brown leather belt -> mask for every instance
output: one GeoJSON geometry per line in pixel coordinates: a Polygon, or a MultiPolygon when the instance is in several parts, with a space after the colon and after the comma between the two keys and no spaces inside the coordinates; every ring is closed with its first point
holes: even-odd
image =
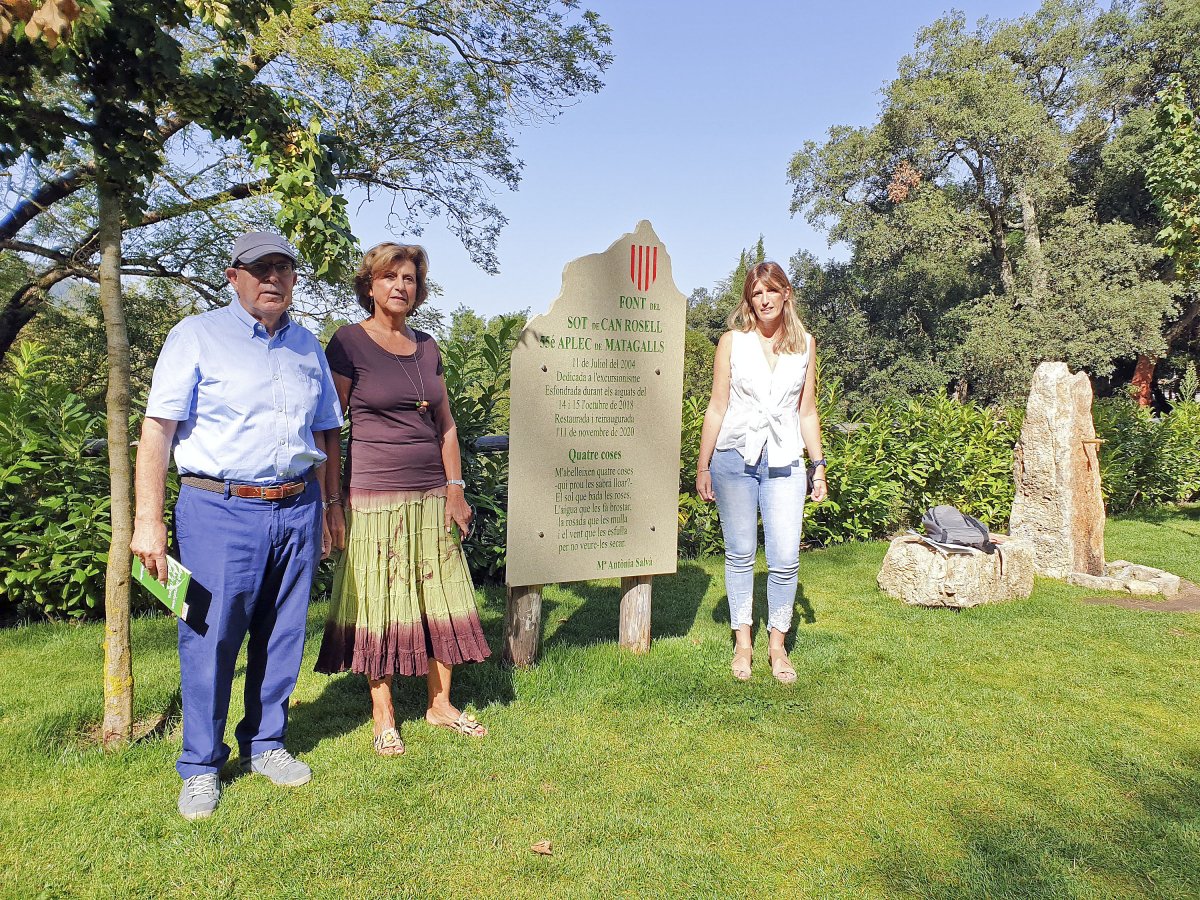
{"type": "MultiPolygon", "coordinates": [[[[244,498],[268,500],[280,500],[292,497],[303,492],[309,479],[306,477],[299,480],[277,485],[264,486],[228,483],[229,495],[244,498]]],[[[183,485],[222,494],[226,492],[226,482],[195,475],[183,475],[180,480],[183,485]]]]}

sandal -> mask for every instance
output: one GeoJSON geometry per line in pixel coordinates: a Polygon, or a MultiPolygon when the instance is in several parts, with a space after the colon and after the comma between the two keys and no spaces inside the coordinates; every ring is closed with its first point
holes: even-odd
{"type": "Polygon", "coordinates": [[[405,753],[405,746],[400,736],[398,729],[391,727],[384,730],[373,738],[373,744],[376,755],[386,757],[398,756],[405,753]]]}
{"type": "Polygon", "coordinates": [[[735,647],[731,667],[732,673],[734,678],[740,681],[748,681],[751,677],[752,655],[753,651],[751,647],[735,647]]]}
{"type": "Polygon", "coordinates": [[[776,680],[783,684],[789,685],[794,683],[797,679],[797,675],[786,652],[770,657],[772,673],[776,680]]]}
{"type": "Polygon", "coordinates": [[[488,734],[488,729],[472,715],[463,712],[454,720],[448,723],[436,722],[427,718],[428,722],[434,726],[447,728],[467,737],[482,738],[488,734]]]}

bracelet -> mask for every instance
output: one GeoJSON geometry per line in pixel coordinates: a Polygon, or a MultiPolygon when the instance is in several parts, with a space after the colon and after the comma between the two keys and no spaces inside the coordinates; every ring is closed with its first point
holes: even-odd
{"type": "Polygon", "coordinates": [[[454,485],[461,487],[465,490],[466,484],[465,480],[457,479],[448,479],[446,483],[446,487],[454,485]]]}
{"type": "Polygon", "coordinates": [[[708,473],[710,470],[706,468],[704,469],[697,469],[697,475],[705,473],[708,473]]]}
{"type": "Polygon", "coordinates": [[[325,501],[322,502],[323,509],[326,510],[332,506],[341,504],[341,496],[334,496],[325,501]]]}

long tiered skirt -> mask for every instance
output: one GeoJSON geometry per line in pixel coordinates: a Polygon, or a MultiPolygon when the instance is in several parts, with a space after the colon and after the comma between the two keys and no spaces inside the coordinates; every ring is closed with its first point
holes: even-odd
{"type": "Polygon", "coordinates": [[[481,628],[474,590],[458,536],[446,533],[444,488],[438,492],[349,490],[346,505],[347,543],[335,569],[332,600],[315,670],[330,674],[349,670],[376,679],[394,674],[426,675],[430,656],[447,665],[483,660],[491,654],[481,628]]]}

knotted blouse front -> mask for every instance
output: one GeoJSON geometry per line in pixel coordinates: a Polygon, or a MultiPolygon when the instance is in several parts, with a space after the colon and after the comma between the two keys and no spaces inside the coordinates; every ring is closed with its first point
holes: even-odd
{"type": "Polygon", "coordinates": [[[755,331],[733,331],[730,364],[730,398],[716,444],[718,450],[737,449],[748,465],[757,465],[765,446],[769,468],[785,467],[799,462],[804,446],[799,426],[799,405],[811,354],[811,338],[805,334],[805,352],[779,354],[772,370],[755,331]]]}

